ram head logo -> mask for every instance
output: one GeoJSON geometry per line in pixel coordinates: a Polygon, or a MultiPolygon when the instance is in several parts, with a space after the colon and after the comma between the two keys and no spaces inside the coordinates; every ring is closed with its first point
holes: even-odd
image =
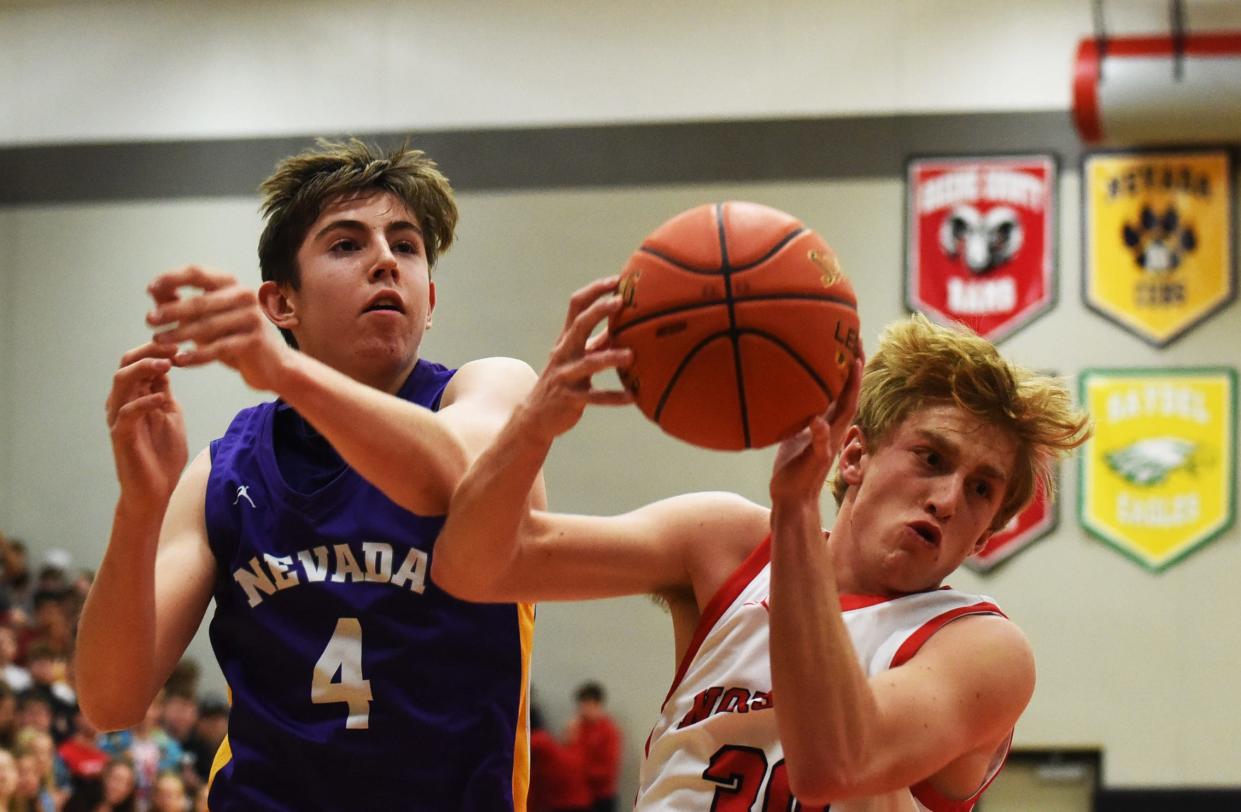
{"type": "Polygon", "coordinates": [[[940,245],[946,256],[954,260],[962,258],[972,274],[983,274],[1012,259],[1019,252],[1024,240],[1024,231],[1018,214],[1013,208],[1006,206],[995,207],[983,214],[972,206],[962,204],[953,208],[942,224],[940,230],[940,245]]]}

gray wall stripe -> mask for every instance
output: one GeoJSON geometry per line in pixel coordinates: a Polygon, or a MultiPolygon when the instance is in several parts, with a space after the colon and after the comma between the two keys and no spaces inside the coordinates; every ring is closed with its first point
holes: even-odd
{"type": "MultiPolygon", "coordinates": [[[[411,134],[411,142],[435,158],[458,190],[499,190],[900,176],[910,154],[954,154],[984,152],[1054,152],[1065,167],[1077,164],[1081,148],[1066,111],[1054,111],[764,120],[426,132],[411,134]]],[[[222,140],[81,144],[0,148],[0,206],[138,199],[251,195],[279,159],[309,146],[311,136],[222,140]]],[[[389,133],[361,133],[365,139],[391,145],[405,136],[389,133]]]]}

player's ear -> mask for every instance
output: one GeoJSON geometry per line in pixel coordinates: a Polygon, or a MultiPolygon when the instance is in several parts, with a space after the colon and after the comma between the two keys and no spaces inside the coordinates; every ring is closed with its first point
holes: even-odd
{"type": "Polygon", "coordinates": [[[428,289],[429,301],[426,317],[426,328],[430,330],[432,323],[432,315],[436,302],[436,290],[434,281],[429,281],[429,291],[428,289]]]}
{"type": "Polygon", "coordinates": [[[291,330],[300,323],[294,304],[283,288],[274,281],[269,280],[262,283],[258,290],[258,297],[260,305],[268,319],[280,329],[291,330]]]}
{"type": "Polygon", "coordinates": [[[980,554],[986,546],[993,534],[993,531],[989,530],[984,532],[980,538],[975,544],[970,554],[980,554]]]}
{"type": "Polygon", "coordinates": [[[841,480],[848,486],[855,486],[861,484],[863,465],[868,452],[865,439],[859,427],[855,424],[849,427],[844,438],[843,443],[838,459],[838,474],[841,480]]]}

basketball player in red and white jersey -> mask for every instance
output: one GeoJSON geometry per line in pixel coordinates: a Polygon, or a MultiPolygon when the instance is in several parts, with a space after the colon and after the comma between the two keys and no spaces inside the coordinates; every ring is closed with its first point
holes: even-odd
{"type": "Polygon", "coordinates": [[[599,281],[574,294],[563,333],[531,394],[472,467],[454,494],[431,574],[437,584],[465,599],[488,601],[572,600],[651,592],[666,601],[673,622],[678,670],[647,745],[636,806],[640,810],[774,810],[830,808],[835,812],[969,809],[1001,766],[1016,722],[1032,695],[1036,671],[1029,642],[989,599],[949,590],[942,581],[1029,501],[1038,481],[1049,487],[1052,461],[1085,441],[1088,424],[1060,383],[1010,364],[978,336],[933,325],[919,316],[889,326],[864,371],[858,360],[845,391],[827,414],[781,445],[770,485],[771,509],[725,492],[682,495],[613,518],[556,514],[531,509],[527,496],[554,438],[573,427],[588,404],[624,402],[625,395],[592,387],[591,375],[629,362],[629,352],[589,334],[617,305],[614,278],[599,281]],[[821,530],[819,497],[838,448],[837,519],[830,534],[821,530]]]}

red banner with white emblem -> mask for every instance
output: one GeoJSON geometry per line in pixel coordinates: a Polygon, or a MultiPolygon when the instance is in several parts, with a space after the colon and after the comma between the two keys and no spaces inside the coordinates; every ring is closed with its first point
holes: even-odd
{"type": "Polygon", "coordinates": [[[1055,233],[1055,186],[1058,166],[1052,155],[912,159],[907,165],[906,306],[944,324],[960,322],[991,341],[1001,341],[1053,307],[1056,299],[1055,233]]]}
{"type": "Polygon", "coordinates": [[[966,559],[965,564],[975,572],[987,572],[1050,533],[1058,525],[1058,512],[1055,504],[1047,499],[1044,488],[1039,486],[1031,503],[1011,519],[1005,527],[993,534],[982,551],[966,559]]]}

